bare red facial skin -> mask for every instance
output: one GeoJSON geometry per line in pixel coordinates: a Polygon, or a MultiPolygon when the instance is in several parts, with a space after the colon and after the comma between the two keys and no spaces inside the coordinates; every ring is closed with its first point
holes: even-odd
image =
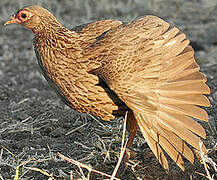
{"type": "Polygon", "coordinates": [[[23,9],[19,11],[12,16],[11,16],[10,20],[5,23],[5,25],[15,23],[20,24],[25,22],[30,19],[33,15],[33,14],[28,11],[29,10],[23,9]]]}
{"type": "Polygon", "coordinates": [[[32,14],[28,11],[24,9],[19,11],[15,14],[15,18],[19,20],[20,23],[26,22],[27,20],[31,18],[32,14]]]}

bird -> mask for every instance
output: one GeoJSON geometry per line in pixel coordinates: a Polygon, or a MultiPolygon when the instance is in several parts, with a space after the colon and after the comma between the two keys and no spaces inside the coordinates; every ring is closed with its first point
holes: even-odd
{"type": "Polygon", "coordinates": [[[201,139],[206,137],[206,133],[203,127],[195,119],[208,122],[208,113],[202,107],[209,107],[210,103],[206,95],[210,94],[210,89],[206,83],[207,79],[204,74],[200,72],[200,68],[194,57],[194,50],[190,45],[190,41],[183,32],[157,16],[147,15],[136,19],[128,23],[124,23],[118,20],[101,20],[81,25],[71,29],[64,27],[55,17],[50,11],[40,6],[29,6],[21,9],[14,14],[5,24],[18,24],[22,25],[33,32],[34,36],[33,41],[34,50],[43,75],[50,85],[67,105],[76,111],[93,115],[107,121],[126,115],[127,129],[129,133],[127,148],[131,147],[138,128],[159,162],[168,173],[169,167],[166,154],[184,171],[185,169],[183,157],[194,164],[194,154],[192,149],[201,150],[206,153],[206,148],[201,139]]]}

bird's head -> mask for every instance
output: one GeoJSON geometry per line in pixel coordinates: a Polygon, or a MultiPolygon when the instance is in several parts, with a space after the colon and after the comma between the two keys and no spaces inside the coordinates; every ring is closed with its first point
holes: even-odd
{"type": "Polygon", "coordinates": [[[28,29],[32,30],[36,34],[41,32],[44,28],[50,24],[58,24],[58,23],[55,17],[47,10],[39,6],[29,6],[18,11],[13,15],[11,17],[5,24],[5,25],[14,23],[23,25],[24,26],[28,29]]]}

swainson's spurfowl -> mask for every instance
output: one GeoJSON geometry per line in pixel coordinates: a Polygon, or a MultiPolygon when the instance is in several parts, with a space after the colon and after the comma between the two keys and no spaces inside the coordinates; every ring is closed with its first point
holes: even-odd
{"type": "MultiPolygon", "coordinates": [[[[33,32],[35,36],[33,42],[34,48],[39,64],[46,79],[68,106],[80,112],[88,113],[107,121],[123,115],[127,112],[127,129],[130,133],[128,144],[130,148],[138,127],[155,155],[165,170],[168,170],[168,163],[163,150],[171,157],[182,170],[184,170],[184,164],[182,156],[193,163],[194,159],[194,154],[188,144],[194,148],[200,150],[200,137],[206,138],[206,133],[202,126],[192,118],[196,118],[203,121],[208,121],[208,113],[199,106],[209,107],[210,103],[208,99],[204,94],[210,94],[210,89],[206,84],[207,78],[199,71],[200,69],[194,58],[194,51],[189,44],[189,40],[177,27],[171,27],[166,21],[154,16],[145,16],[132,22],[125,24],[116,20],[106,20],[98,21],[75,27],[74,29],[70,30],[60,24],[54,16],[47,10],[39,6],[31,6],[22,9],[15,13],[5,24],[17,23],[22,25],[33,32]]],[[[202,150],[206,151],[204,145],[202,150]]]]}

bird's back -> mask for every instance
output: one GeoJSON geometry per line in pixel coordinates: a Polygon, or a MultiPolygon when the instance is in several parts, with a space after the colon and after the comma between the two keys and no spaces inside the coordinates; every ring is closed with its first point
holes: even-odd
{"type": "Polygon", "coordinates": [[[117,28],[117,27],[122,25],[122,22],[117,20],[99,20],[101,21],[96,21],[89,23],[80,25],[73,28],[70,30],[74,31],[80,35],[80,36],[83,40],[84,44],[82,44],[83,47],[81,48],[85,48],[85,46],[90,45],[96,41],[97,39],[98,38],[112,29],[117,28]]]}

